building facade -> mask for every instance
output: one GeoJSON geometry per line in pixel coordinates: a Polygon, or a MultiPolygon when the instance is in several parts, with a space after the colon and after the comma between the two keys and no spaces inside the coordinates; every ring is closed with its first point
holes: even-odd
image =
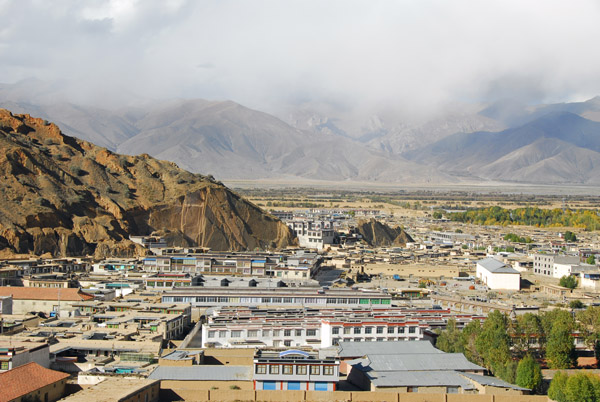
{"type": "Polygon", "coordinates": [[[339,376],[339,360],[333,358],[327,359],[319,359],[316,355],[299,350],[288,350],[278,353],[274,352],[258,351],[254,361],[254,382],[256,390],[295,390],[318,391],[335,391],[339,376]]]}

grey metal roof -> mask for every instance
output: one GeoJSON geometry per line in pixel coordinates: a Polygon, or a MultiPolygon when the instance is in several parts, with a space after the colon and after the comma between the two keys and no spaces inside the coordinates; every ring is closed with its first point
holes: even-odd
{"type": "Polygon", "coordinates": [[[363,371],[389,372],[408,371],[444,371],[455,370],[459,371],[474,370],[484,370],[484,368],[468,361],[462,353],[436,353],[434,354],[415,354],[393,355],[370,355],[362,361],[359,361],[355,367],[363,371]]]}
{"type": "Polygon", "coordinates": [[[482,385],[500,387],[505,388],[509,388],[517,390],[526,391],[532,391],[529,389],[520,387],[516,385],[511,384],[500,379],[495,377],[490,376],[486,376],[470,373],[460,373],[461,375],[474,381],[482,385]]]}
{"type": "Polygon", "coordinates": [[[458,372],[452,371],[420,372],[409,371],[401,372],[390,372],[382,373],[374,371],[367,374],[373,384],[378,387],[422,386],[420,387],[435,386],[441,386],[460,387],[466,390],[471,390],[476,388],[468,379],[461,376],[458,372]]]}
{"type": "Polygon", "coordinates": [[[518,274],[519,272],[508,265],[491,257],[489,257],[484,259],[477,262],[477,264],[481,266],[488,271],[494,273],[505,273],[518,274]]]}
{"type": "Polygon", "coordinates": [[[339,342],[339,358],[349,358],[370,355],[388,355],[421,354],[444,353],[437,349],[428,341],[389,341],[385,342],[339,342]]]}
{"type": "Polygon", "coordinates": [[[252,380],[252,366],[227,366],[205,365],[196,365],[194,366],[159,366],[150,374],[149,379],[166,380],[199,381],[231,381],[235,380],[242,381],[246,380],[248,381],[252,380]]]}
{"type": "Polygon", "coordinates": [[[161,357],[161,359],[172,360],[188,360],[202,353],[203,352],[197,351],[199,352],[193,352],[181,350],[176,350],[166,355],[161,357]]]}

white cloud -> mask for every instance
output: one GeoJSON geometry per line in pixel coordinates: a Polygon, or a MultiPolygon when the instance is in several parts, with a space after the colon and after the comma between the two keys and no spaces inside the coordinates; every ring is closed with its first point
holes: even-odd
{"type": "Polygon", "coordinates": [[[184,1],[75,1],[30,1],[0,1],[0,76],[5,83],[34,76],[47,80],[66,80],[79,100],[119,100],[130,94],[153,98],[188,97],[231,99],[256,108],[273,108],[277,105],[298,102],[325,102],[355,107],[368,104],[391,104],[421,108],[452,100],[486,100],[513,96],[529,102],[573,100],[600,94],[600,53],[596,51],[600,28],[600,6],[593,0],[566,2],[559,0],[513,1],[324,1],[309,0],[287,1],[184,1]]]}

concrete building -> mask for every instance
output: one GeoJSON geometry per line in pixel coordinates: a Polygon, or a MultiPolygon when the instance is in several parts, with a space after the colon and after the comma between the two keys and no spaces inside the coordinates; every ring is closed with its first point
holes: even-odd
{"type": "Polygon", "coordinates": [[[201,275],[196,275],[188,273],[169,273],[160,272],[158,273],[144,278],[144,287],[147,289],[167,289],[180,287],[201,286],[201,275]]]}
{"type": "Polygon", "coordinates": [[[571,256],[552,254],[534,254],[533,257],[534,260],[533,265],[533,270],[534,274],[544,276],[550,277],[554,277],[554,264],[556,263],[561,265],[572,264],[579,264],[581,259],[577,256],[571,256]]]}
{"type": "Polygon", "coordinates": [[[0,296],[12,296],[13,302],[13,314],[22,314],[34,311],[37,312],[43,312],[47,314],[65,309],[70,309],[72,304],[86,300],[93,300],[94,297],[78,289],[70,288],[36,288],[14,287],[0,287],[0,296]]]}
{"type": "Polygon", "coordinates": [[[142,270],[149,272],[176,272],[207,275],[229,275],[255,277],[271,277],[293,279],[308,279],[314,275],[320,267],[322,259],[318,254],[298,251],[293,254],[276,253],[222,252],[207,252],[194,254],[190,253],[168,253],[158,256],[148,256],[142,260],[142,270]]]}
{"type": "Polygon", "coordinates": [[[26,342],[18,341],[0,340],[0,372],[10,370],[28,363],[34,362],[45,368],[49,368],[50,364],[49,353],[49,345],[45,342],[26,342]]]}
{"type": "Polygon", "coordinates": [[[253,378],[256,390],[295,390],[318,391],[335,391],[339,376],[339,360],[334,358],[320,359],[317,355],[299,350],[288,350],[281,352],[272,352],[258,350],[254,360],[253,378]]]}
{"type": "Polygon", "coordinates": [[[181,303],[190,304],[194,307],[256,306],[308,307],[323,308],[340,307],[344,308],[365,307],[375,305],[391,305],[391,295],[377,291],[368,292],[359,290],[337,289],[323,290],[319,289],[278,287],[270,289],[247,287],[249,288],[231,288],[225,287],[213,289],[199,287],[201,288],[177,289],[163,292],[162,303],[181,303]]]}
{"type": "Polygon", "coordinates": [[[203,324],[201,330],[202,347],[232,348],[237,347],[300,347],[327,348],[344,341],[361,342],[377,342],[407,340],[432,340],[434,336],[433,331],[437,329],[445,329],[448,319],[455,318],[458,327],[462,327],[474,319],[481,319],[485,317],[466,314],[453,314],[448,310],[441,310],[371,307],[373,308],[356,308],[349,312],[345,309],[338,308],[320,309],[266,309],[222,308],[214,311],[203,324]]]}
{"type": "Polygon", "coordinates": [[[314,249],[321,250],[334,243],[335,236],[334,225],[333,221],[314,220],[294,219],[296,220],[285,222],[294,232],[298,238],[300,247],[304,247],[314,249]]]}
{"type": "Polygon", "coordinates": [[[156,380],[140,378],[127,378],[114,377],[104,377],[100,378],[98,383],[84,389],[61,400],[61,402],[89,402],[91,401],[100,402],[159,402],[160,382],[156,380]]]}
{"type": "Polygon", "coordinates": [[[491,289],[514,290],[520,290],[520,273],[508,265],[493,258],[487,258],[477,262],[476,271],[476,276],[491,289]]]}
{"type": "Polygon", "coordinates": [[[11,315],[13,312],[13,301],[12,296],[0,296],[0,315],[11,315]]]}
{"type": "Polygon", "coordinates": [[[428,342],[388,342],[379,344],[366,344],[344,343],[340,345],[340,357],[358,356],[353,360],[348,360],[344,362],[351,367],[348,377],[348,381],[361,389],[368,391],[381,391],[405,393],[450,394],[498,394],[519,395],[531,391],[505,382],[496,378],[483,376],[485,368],[471,363],[461,353],[445,353],[436,349],[428,342]]]}

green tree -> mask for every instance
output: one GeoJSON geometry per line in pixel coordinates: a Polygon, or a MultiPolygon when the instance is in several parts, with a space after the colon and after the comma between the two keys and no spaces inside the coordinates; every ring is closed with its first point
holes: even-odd
{"type": "Polygon", "coordinates": [[[516,384],[521,387],[528,388],[535,391],[540,389],[542,381],[542,377],[541,368],[539,364],[532,356],[528,354],[521,360],[518,364],[516,375],[516,384]]]}
{"type": "Polygon", "coordinates": [[[573,300],[569,303],[569,307],[573,309],[580,309],[584,307],[584,304],[579,300],[573,300]]]}
{"type": "Polygon", "coordinates": [[[586,263],[591,265],[595,265],[596,264],[595,257],[593,254],[589,256],[588,256],[586,260],[586,263]]]}
{"type": "Polygon", "coordinates": [[[573,367],[576,362],[575,349],[572,336],[571,335],[572,328],[569,328],[568,324],[560,322],[555,322],[549,334],[546,349],[546,355],[549,367],[555,369],[565,369],[573,367]]]}
{"type": "Polygon", "coordinates": [[[548,397],[553,400],[559,402],[567,402],[567,399],[565,393],[566,384],[569,377],[567,373],[558,370],[555,374],[550,384],[548,391],[548,397]]]}
{"type": "Polygon", "coordinates": [[[572,232],[570,231],[566,231],[564,234],[564,240],[568,242],[576,242],[577,240],[577,239],[576,235],[572,232]]]}
{"type": "Polygon", "coordinates": [[[464,347],[464,353],[466,358],[470,361],[477,364],[483,364],[483,359],[477,350],[476,343],[477,338],[482,331],[481,324],[479,320],[473,320],[463,328],[462,335],[462,340],[464,347]]]}
{"type": "Polygon", "coordinates": [[[598,348],[600,336],[600,307],[596,306],[590,306],[583,310],[577,312],[576,317],[580,325],[579,329],[584,338],[585,343],[587,347],[593,349],[595,352],[598,348]]]}
{"type": "Polygon", "coordinates": [[[588,375],[581,373],[569,377],[566,382],[565,390],[564,392],[567,402],[596,402],[596,391],[593,384],[588,375]]]}
{"type": "Polygon", "coordinates": [[[532,313],[527,313],[521,316],[517,316],[516,321],[512,328],[513,332],[511,334],[513,341],[513,349],[517,356],[522,356],[528,352],[530,341],[538,344],[543,352],[545,345],[544,341],[545,337],[545,331],[540,316],[532,313]]]}
{"type": "Polygon", "coordinates": [[[441,332],[437,338],[436,347],[441,350],[448,353],[464,353],[465,349],[465,339],[461,331],[457,328],[456,324],[456,320],[454,318],[450,318],[448,322],[445,330],[441,332]]]}
{"type": "Polygon", "coordinates": [[[561,277],[559,281],[559,285],[570,289],[573,289],[577,287],[578,282],[576,277],[569,275],[570,276],[565,276],[561,277]]]}
{"type": "Polygon", "coordinates": [[[510,377],[509,373],[505,369],[511,359],[510,346],[510,338],[507,331],[508,327],[508,320],[505,314],[495,310],[489,314],[483,324],[481,332],[477,337],[475,341],[475,345],[478,353],[483,359],[484,365],[496,375],[499,375],[501,379],[506,379],[510,377]]]}

